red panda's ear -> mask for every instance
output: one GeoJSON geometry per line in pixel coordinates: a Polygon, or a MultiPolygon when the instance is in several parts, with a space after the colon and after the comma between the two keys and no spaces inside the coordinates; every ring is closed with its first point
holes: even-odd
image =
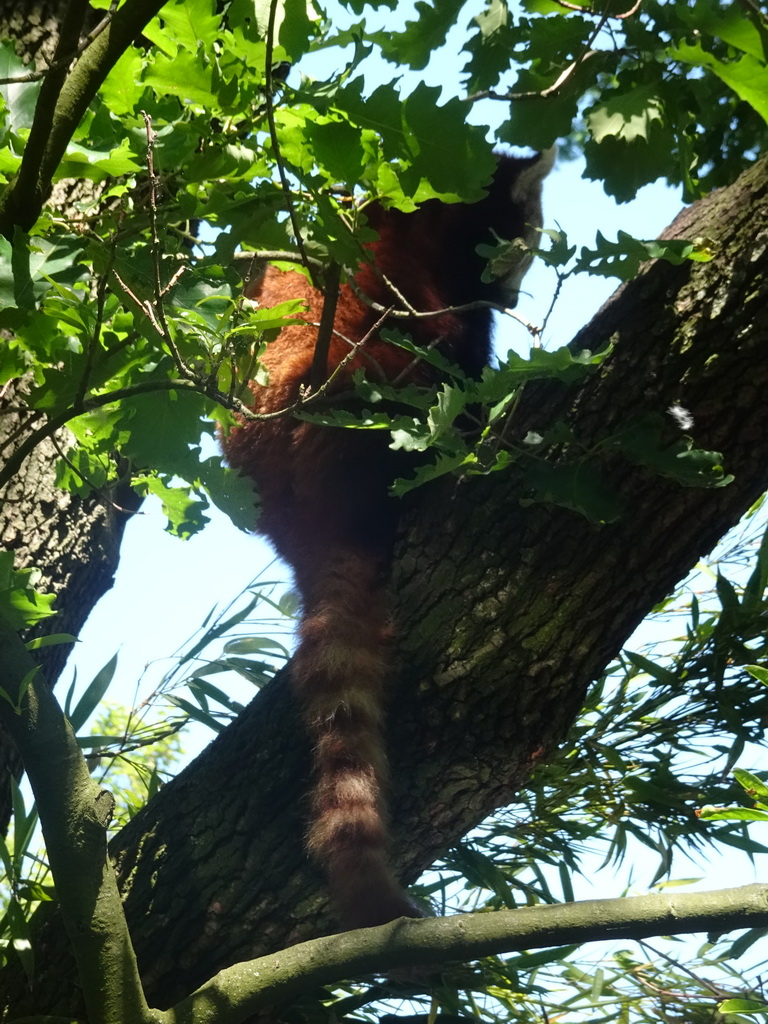
{"type": "Polygon", "coordinates": [[[519,172],[512,186],[511,195],[513,201],[519,202],[524,206],[531,201],[532,196],[540,196],[541,183],[553,168],[557,154],[557,145],[542,151],[525,167],[519,172]]]}
{"type": "MultiPolygon", "coordinates": [[[[539,232],[543,224],[542,211],[542,182],[553,166],[556,155],[556,147],[552,147],[530,158],[519,158],[499,155],[499,168],[494,182],[497,211],[496,222],[491,225],[503,238],[520,238],[529,248],[535,248],[539,243],[539,232]],[[509,219],[506,224],[501,221],[504,215],[509,219]]],[[[495,289],[498,299],[510,308],[516,305],[521,283],[532,261],[532,255],[523,247],[522,251],[510,248],[504,257],[495,257],[495,289]]]]}
{"type": "Polygon", "coordinates": [[[260,260],[254,259],[247,266],[243,286],[243,291],[246,298],[257,300],[261,292],[264,281],[265,275],[269,265],[265,260],[260,260]]]}
{"type": "Polygon", "coordinates": [[[381,222],[386,212],[380,202],[376,201],[370,203],[365,206],[364,211],[367,225],[372,228],[376,229],[381,222]]]}

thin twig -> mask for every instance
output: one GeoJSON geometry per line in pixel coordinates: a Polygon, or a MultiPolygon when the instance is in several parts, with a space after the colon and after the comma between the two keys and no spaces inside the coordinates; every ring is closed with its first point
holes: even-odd
{"type": "Polygon", "coordinates": [[[140,300],[130,287],[121,277],[116,270],[112,269],[112,276],[124,293],[138,308],[148,319],[161,341],[164,340],[162,328],[155,315],[153,307],[151,303],[140,300]]]}
{"type": "Polygon", "coordinates": [[[253,262],[254,259],[258,260],[290,262],[299,265],[304,265],[322,270],[325,266],[324,261],[306,254],[299,254],[286,250],[259,250],[236,253],[233,257],[236,264],[242,262],[253,262]]]}
{"type": "Polygon", "coordinates": [[[95,492],[99,491],[98,487],[93,481],[86,477],[80,469],[71,460],[64,451],[57,438],[54,434],[50,439],[52,445],[59,457],[78,478],[85,485],[95,492]]]}
{"type": "Polygon", "coordinates": [[[162,286],[161,265],[162,254],[158,231],[157,204],[157,187],[158,181],[154,166],[154,143],[156,136],[153,129],[150,115],[142,110],[146,129],[147,145],[147,159],[149,190],[149,220],[151,239],[151,247],[155,297],[153,305],[148,302],[142,304],[170,352],[180,373],[192,381],[195,375],[184,360],[172,336],[165,314],[163,299],[168,290],[162,286]]]}
{"type": "Polygon", "coordinates": [[[590,13],[589,9],[581,5],[569,2],[569,0],[553,0],[557,5],[565,9],[582,13],[590,13]]]}
{"type": "MultiPolygon", "coordinates": [[[[511,308],[489,300],[476,300],[472,302],[454,306],[448,306],[437,310],[419,311],[414,309],[400,310],[390,307],[388,315],[393,318],[405,320],[416,319],[420,320],[450,314],[467,312],[480,309],[491,309],[510,317],[516,320],[534,336],[539,333],[539,329],[511,308]]],[[[356,283],[353,277],[348,282],[357,298],[376,312],[381,312],[386,309],[383,305],[368,297],[356,283]]]]}
{"type": "Polygon", "coordinates": [[[637,2],[627,11],[621,14],[611,16],[619,20],[623,20],[633,16],[639,9],[642,6],[643,0],[637,0],[637,2]]]}
{"type": "MultiPolygon", "coordinates": [[[[483,90],[466,97],[465,101],[472,103],[482,99],[491,99],[512,102],[533,99],[545,99],[559,91],[565,83],[579,67],[592,57],[605,54],[606,50],[595,50],[587,49],[562,72],[556,81],[546,88],[539,91],[532,91],[500,93],[494,90],[483,90]]],[[[604,24],[604,20],[598,25],[597,32],[601,30],[604,24]]],[[[588,48],[596,33],[593,33],[587,45],[588,48]]]]}
{"type": "Polygon", "coordinates": [[[147,381],[111,391],[82,400],[78,406],[73,405],[50,419],[42,426],[28,436],[8,459],[0,472],[0,489],[16,475],[27,456],[43,441],[50,437],[68,422],[86,413],[121,400],[156,391],[189,390],[202,394],[237,412],[247,418],[259,418],[237,399],[230,399],[214,388],[207,388],[197,381],[186,378],[147,381]]]}
{"type": "Polygon", "coordinates": [[[350,350],[336,366],[326,381],[318,391],[304,399],[305,402],[315,399],[327,390],[335,378],[344,367],[356,356],[359,351],[378,330],[390,314],[391,309],[384,309],[382,314],[379,318],[359,341],[355,342],[334,330],[335,334],[350,345],[350,350]]]}
{"type": "Polygon", "coordinates": [[[371,326],[363,337],[356,342],[334,329],[332,333],[349,345],[350,350],[339,362],[324,382],[315,390],[308,390],[299,396],[297,400],[291,404],[271,413],[258,414],[249,409],[249,415],[243,418],[259,421],[273,419],[288,415],[317,400],[327,393],[336,378],[347,365],[354,359],[369,340],[379,329],[388,316],[389,310],[385,310],[382,316],[371,326]]]}
{"type": "Polygon", "coordinates": [[[182,264],[173,274],[167,284],[162,289],[161,293],[161,298],[168,294],[178,282],[183,275],[188,269],[187,264],[182,264]]]}
{"type": "Polygon", "coordinates": [[[50,419],[42,426],[30,434],[9,457],[0,473],[0,489],[16,475],[27,456],[32,452],[37,445],[51,436],[71,419],[81,413],[71,408],[50,419]]]}
{"type": "MultiPolygon", "coordinates": [[[[383,314],[358,342],[353,342],[337,331],[333,331],[350,345],[350,351],[339,363],[327,379],[316,391],[300,396],[298,400],[285,408],[268,413],[256,413],[240,399],[222,392],[210,382],[195,375],[180,379],[149,380],[83,399],[79,403],[53,417],[26,438],[9,458],[0,472],[0,489],[16,475],[27,456],[44,440],[50,437],[72,419],[84,414],[113,403],[157,391],[192,391],[206,397],[248,421],[260,421],[273,419],[290,414],[305,405],[318,399],[327,392],[337,376],[379,328],[389,314],[390,310],[384,310],[383,314]]],[[[148,306],[139,303],[140,308],[149,316],[148,306]]],[[[112,275],[120,281],[114,270],[112,275]]]]}
{"type": "Polygon", "coordinates": [[[394,284],[379,268],[374,265],[374,269],[377,275],[385,284],[400,302],[409,315],[418,315],[417,311],[394,284]]]}
{"type": "Polygon", "coordinates": [[[272,68],[274,43],[275,20],[279,0],[271,0],[265,46],[265,106],[270,135],[276,164],[281,184],[285,205],[289,216],[297,247],[304,263],[309,272],[313,285],[320,291],[316,277],[308,260],[291,196],[291,192],[281,153],[274,115],[273,96],[273,77],[272,68]]]}
{"type": "Polygon", "coordinates": [[[649,950],[656,956],[662,958],[670,965],[686,974],[699,984],[708,989],[712,995],[717,998],[722,999],[728,995],[728,991],[712,983],[705,978],[699,975],[682,963],[661,950],[657,950],[646,941],[640,941],[640,946],[649,950]]]}
{"type": "Polygon", "coordinates": [[[542,322],[538,339],[539,347],[541,343],[541,338],[545,330],[550,317],[551,316],[558,301],[562,287],[569,274],[563,273],[556,268],[557,282],[555,290],[552,299],[542,322]]]}

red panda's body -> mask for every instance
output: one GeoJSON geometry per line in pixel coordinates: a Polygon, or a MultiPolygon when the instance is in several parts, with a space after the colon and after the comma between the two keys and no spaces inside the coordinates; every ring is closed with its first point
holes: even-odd
{"type": "MultiPolygon", "coordinates": [[[[388,862],[385,799],[387,764],[381,735],[392,628],[386,593],[386,576],[398,505],[386,492],[398,470],[386,436],[373,432],[317,426],[288,415],[241,424],[223,443],[229,462],[256,481],[263,504],[258,526],[293,569],[303,605],[298,644],[291,671],[315,750],[315,783],[307,846],[325,867],[340,918],[346,926],[372,925],[416,912],[395,879],[388,862]]],[[[527,262],[511,265],[506,277],[484,285],[480,279],[484,263],[475,250],[478,244],[521,237],[532,243],[541,222],[540,190],[551,161],[548,155],[526,159],[502,157],[486,198],[472,205],[444,205],[431,200],[411,214],[374,208],[368,220],[380,236],[371,246],[374,264],[363,264],[355,277],[356,288],[380,306],[430,311],[486,299],[512,306],[527,262]]],[[[307,299],[306,325],[288,327],[268,346],[264,361],[271,377],[268,388],[252,385],[254,412],[269,413],[290,407],[310,381],[317,331],[323,297],[299,274],[269,268],[253,295],[266,307],[296,297],[307,299]]],[[[491,311],[482,308],[393,323],[422,346],[434,344],[469,375],[478,375],[490,356],[491,311]]],[[[331,392],[351,391],[351,374],[361,366],[373,379],[397,380],[402,374],[423,378],[427,370],[408,352],[373,335],[334,379],[331,392]]],[[[328,359],[330,373],[381,317],[345,284],[340,291],[328,359]]]]}

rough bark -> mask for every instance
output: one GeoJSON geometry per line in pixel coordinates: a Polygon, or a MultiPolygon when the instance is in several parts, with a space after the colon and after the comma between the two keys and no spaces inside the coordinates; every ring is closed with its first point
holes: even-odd
{"type": "MultiPolygon", "coordinates": [[[[693,413],[697,446],[720,451],[736,482],[720,490],[685,489],[615,456],[605,457],[604,474],[623,499],[624,515],[613,525],[598,526],[560,508],[520,505],[519,482],[512,473],[425,489],[406,516],[394,576],[400,627],[400,662],[392,690],[390,725],[395,859],[405,881],[411,881],[444,849],[494,809],[510,801],[529,772],[562,738],[580,707],[588,683],[602,671],[640,620],[743,513],[767,485],[768,407],[762,397],[768,381],[768,232],[768,165],[763,161],[730,187],[691,208],[671,227],[670,235],[718,239],[719,255],[711,264],[653,264],[615,295],[573,343],[579,348],[616,347],[599,373],[578,390],[549,386],[530,390],[516,427],[521,431],[564,417],[587,445],[604,437],[639,412],[663,412],[676,401],[693,413]]],[[[208,749],[121,832],[112,845],[126,895],[126,910],[151,1004],[167,1005],[225,965],[314,935],[331,927],[321,880],[305,858],[300,835],[309,758],[284,673],[208,749]]],[[[50,969],[39,985],[55,995],[34,1000],[34,1011],[60,1012],[77,1004],[67,989],[51,932],[44,951],[50,969]]],[[[32,1004],[19,999],[14,1010],[32,1012],[32,1004]]]]}
{"type": "MultiPolygon", "coordinates": [[[[35,629],[36,636],[62,632],[77,636],[94,606],[112,585],[119,558],[119,547],[126,522],[140,504],[138,496],[127,486],[82,498],[56,488],[55,467],[59,456],[54,442],[48,441],[38,447],[0,498],[0,549],[13,552],[15,569],[34,567],[41,572],[39,590],[59,596],[56,615],[40,623],[35,629]]],[[[4,730],[0,729],[0,831],[5,832],[10,812],[10,777],[20,775],[20,765],[13,745],[4,730]]],[[[47,680],[53,685],[59,677],[71,649],[70,643],[41,649],[38,658],[47,680]]],[[[18,422],[11,400],[0,404],[0,452],[18,422]]],[[[61,435],[60,442],[66,447],[67,441],[61,435]]]]}
{"type": "Polygon", "coordinates": [[[0,5],[0,39],[10,39],[14,41],[17,54],[38,69],[51,60],[57,43],[62,15],[66,7],[67,0],[27,0],[21,3],[16,0],[1,0],[0,5]]]}
{"type": "MultiPolygon", "coordinates": [[[[94,606],[112,585],[125,523],[138,508],[141,500],[128,486],[84,498],[55,488],[55,466],[60,454],[51,440],[38,448],[0,498],[0,549],[14,552],[15,569],[35,567],[41,572],[39,590],[65,596],[55,618],[47,619],[34,634],[66,633],[77,636],[94,606]]],[[[37,68],[46,67],[56,47],[64,0],[51,2],[0,3],[0,39],[14,39],[18,53],[37,68]]],[[[0,833],[5,834],[10,813],[10,779],[21,774],[15,747],[0,728],[0,833]]],[[[19,427],[22,414],[19,399],[24,384],[14,383],[0,393],[0,459],[7,456],[6,446],[19,427]]],[[[68,644],[42,649],[39,660],[49,684],[54,685],[62,670],[71,648],[68,644]]],[[[52,204],[61,212],[84,197],[83,187],[93,194],[91,182],[80,183],[76,192],[74,183],[59,182],[52,204]]],[[[67,448],[66,432],[59,432],[58,443],[67,448]]]]}

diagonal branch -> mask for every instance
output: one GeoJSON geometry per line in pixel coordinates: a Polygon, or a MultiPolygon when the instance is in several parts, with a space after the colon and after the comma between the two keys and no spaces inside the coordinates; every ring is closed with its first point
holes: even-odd
{"type": "Polygon", "coordinates": [[[217,977],[162,1015],[162,1024],[191,1024],[209,1018],[215,1012],[217,1024],[240,1024],[255,1013],[274,1005],[281,1006],[321,985],[332,984],[346,978],[407,968],[437,968],[448,962],[462,962],[503,953],[613,939],[638,939],[654,936],[768,927],[768,885],[754,884],[741,887],[697,893],[675,894],[656,893],[632,898],[593,900],[422,920],[400,919],[387,925],[311,940],[259,959],[240,963],[219,973],[217,977]]]}
{"type": "Polygon", "coordinates": [[[36,221],[49,192],[54,176],[68,145],[86,110],[114,65],[151,19],[162,9],[167,0],[128,0],[117,11],[109,26],[91,42],[67,76],[60,89],[55,86],[55,108],[50,116],[49,130],[40,139],[34,154],[22,168],[14,183],[0,199],[0,233],[10,238],[16,225],[27,231],[36,221]]]}
{"type": "Polygon", "coordinates": [[[16,742],[35,796],[58,899],[75,956],[89,1019],[102,1024],[149,1024],[153,1020],[145,1000],[113,870],[107,855],[106,831],[114,802],[92,779],[73,731],[21,640],[0,615],[0,721],[16,742]]]}

